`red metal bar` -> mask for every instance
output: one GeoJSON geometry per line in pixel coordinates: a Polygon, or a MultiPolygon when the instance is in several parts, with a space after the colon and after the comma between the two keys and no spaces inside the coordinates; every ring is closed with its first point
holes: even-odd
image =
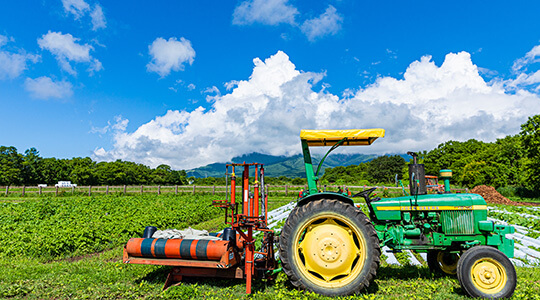
{"type": "Polygon", "coordinates": [[[236,180],[235,171],[235,167],[233,164],[232,168],[231,187],[231,207],[232,211],[231,216],[231,223],[235,223],[235,212],[236,204],[235,206],[236,186],[236,180]]]}
{"type": "Polygon", "coordinates": [[[240,279],[244,277],[244,273],[241,268],[219,269],[200,268],[186,267],[174,267],[170,272],[164,286],[163,291],[172,286],[178,285],[184,276],[209,277],[234,278],[240,279]]]}
{"type": "Polygon", "coordinates": [[[254,191],[254,195],[253,208],[254,206],[253,212],[254,210],[253,216],[259,217],[259,191],[258,172],[258,165],[255,165],[255,178],[254,191]]]}
{"type": "Polygon", "coordinates": [[[253,228],[251,226],[249,227],[248,228],[248,238],[246,247],[245,262],[246,285],[246,292],[247,294],[251,294],[252,275],[254,274],[254,247],[252,235],[254,233],[252,232],[253,228]]]}
{"type": "Polygon", "coordinates": [[[157,265],[176,266],[187,266],[192,267],[215,268],[221,268],[218,266],[223,265],[218,261],[211,261],[193,260],[183,259],[161,258],[151,258],[137,257],[129,256],[126,251],[124,257],[123,263],[138,264],[157,265]]]}
{"type": "Polygon", "coordinates": [[[243,206],[243,213],[245,216],[249,216],[249,209],[250,211],[249,202],[249,165],[244,165],[243,178],[243,192],[242,196],[244,208],[243,206]]]}

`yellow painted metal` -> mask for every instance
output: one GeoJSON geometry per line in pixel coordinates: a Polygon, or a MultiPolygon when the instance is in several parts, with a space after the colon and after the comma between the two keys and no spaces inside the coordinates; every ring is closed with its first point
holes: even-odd
{"type": "Polygon", "coordinates": [[[491,258],[481,258],[474,263],[471,269],[471,278],[472,282],[476,288],[480,291],[485,294],[495,294],[501,291],[504,287],[508,279],[505,268],[496,260],[491,258]]]}
{"type": "Polygon", "coordinates": [[[344,139],[342,146],[370,145],[379,137],[384,137],[385,133],[385,129],[351,129],[347,130],[301,130],[300,137],[303,140],[307,142],[308,146],[332,146],[344,139]]]}
{"type": "Polygon", "coordinates": [[[486,210],[488,205],[473,205],[471,206],[381,206],[377,207],[377,210],[382,211],[423,211],[444,210],[460,210],[458,211],[467,210],[486,210]]]}
{"type": "Polygon", "coordinates": [[[457,273],[457,266],[459,258],[459,255],[456,253],[451,253],[447,252],[439,251],[437,255],[437,261],[442,271],[447,274],[454,275],[457,273]]]}
{"type": "Polygon", "coordinates": [[[441,171],[440,174],[441,177],[452,177],[452,172],[450,171],[444,171],[446,172],[441,171]]]}
{"type": "Polygon", "coordinates": [[[308,280],[320,286],[330,288],[338,288],[346,285],[358,277],[365,263],[367,255],[367,245],[364,237],[357,227],[353,225],[350,221],[342,216],[332,213],[323,213],[315,216],[303,225],[298,235],[294,237],[294,245],[298,245],[294,255],[300,271],[308,280]]]}

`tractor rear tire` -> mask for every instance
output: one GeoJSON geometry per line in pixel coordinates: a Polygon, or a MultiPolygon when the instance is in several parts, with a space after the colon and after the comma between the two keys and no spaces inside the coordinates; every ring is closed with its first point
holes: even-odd
{"type": "Polygon", "coordinates": [[[437,274],[455,276],[457,273],[457,265],[461,254],[438,250],[434,250],[427,253],[427,264],[431,271],[437,274]]]}
{"type": "Polygon", "coordinates": [[[362,211],[349,204],[336,200],[323,199],[308,203],[293,210],[285,223],[280,235],[280,254],[283,269],[291,282],[296,287],[327,296],[335,296],[355,294],[368,287],[373,281],[380,263],[380,252],[379,240],[372,224],[362,211]]]}
{"type": "Polygon", "coordinates": [[[457,276],[463,290],[472,297],[477,297],[493,299],[508,298],[512,296],[516,287],[517,281],[516,272],[512,263],[506,255],[497,249],[489,246],[475,246],[464,253],[458,262],[457,271],[457,276]]]}

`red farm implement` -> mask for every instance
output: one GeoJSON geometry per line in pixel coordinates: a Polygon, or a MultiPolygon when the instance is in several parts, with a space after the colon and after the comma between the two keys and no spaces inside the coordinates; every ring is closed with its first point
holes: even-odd
{"type": "Polygon", "coordinates": [[[253,278],[268,278],[276,267],[276,262],[274,258],[274,232],[267,227],[267,197],[264,187],[264,168],[262,164],[254,163],[243,163],[241,164],[227,164],[227,180],[230,176],[230,188],[227,183],[228,192],[226,199],[213,201],[212,205],[225,209],[225,223],[232,225],[221,233],[210,234],[221,239],[189,238],[168,239],[158,238],[153,238],[145,232],[143,238],[131,238],[124,248],[123,263],[140,264],[163,265],[173,267],[168,276],[164,289],[181,281],[183,277],[203,277],[246,278],[246,292],[251,294],[251,283],[253,278]],[[256,234],[263,234],[262,246],[259,250],[255,250],[255,238],[256,234]],[[254,168],[254,182],[250,185],[250,167],[254,168]],[[235,169],[242,169],[242,176],[238,179],[235,174],[235,169]],[[240,197],[237,197],[237,180],[240,180],[240,197]]]}

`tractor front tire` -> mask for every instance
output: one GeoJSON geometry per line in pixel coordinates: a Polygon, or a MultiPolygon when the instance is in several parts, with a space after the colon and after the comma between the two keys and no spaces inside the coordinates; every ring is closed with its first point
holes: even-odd
{"type": "Polygon", "coordinates": [[[379,240],[372,224],[362,211],[349,204],[336,200],[323,199],[308,203],[293,210],[285,223],[280,235],[280,254],[283,269],[291,282],[294,286],[323,295],[329,296],[348,295],[357,293],[370,285],[374,279],[380,263],[380,252],[379,240]]]}
{"type": "Polygon", "coordinates": [[[432,272],[443,275],[450,275],[455,276],[457,272],[457,265],[461,254],[438,250],[434,250],[427,253],[427,262],[428,266],[432,272]]]}
{"type": "Polygon", "coordinates": [[[515,268],[512,263],[506,255],[497,249],[489,246],[475,246],[464,253],[458,262],[457,271],[457,276],[462,288],[469,296],[493,299],[508,298],[512,296],[516,287],[517,280],[515,268]]]}

